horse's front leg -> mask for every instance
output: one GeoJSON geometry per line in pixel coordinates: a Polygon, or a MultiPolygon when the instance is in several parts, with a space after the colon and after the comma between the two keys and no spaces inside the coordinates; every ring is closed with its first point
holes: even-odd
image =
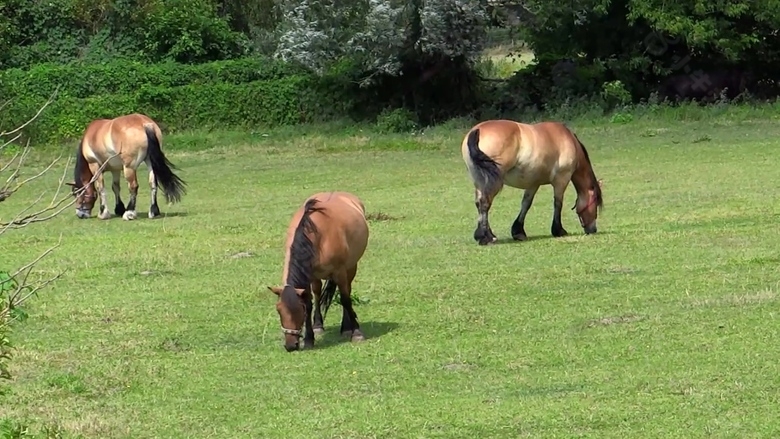
{"type": "Polygon", "coordinates": [[[124,171],[124,176],[128,183],[129,193],[129,199],[126,210],[123,215],[123,219],[128,220],[133,220],[137,218],[137,214],[136,209],[138,189],[139,185],[137,179],[136,170],[125,166],[124,171]]]}
{"type": "Polygon", "coordinates": [[[520,211],[511,228],[511,233],[514,240],[523,241],[527,240],[527,235],[524,229],[524,224],[526,216],[531,206],[535,196],[540,186],[535,187],[532,187],[525,190],[522,198],[520,211]]]}
{"type": "Polygon", "coordinates": [[[554,202],[553,218],[551,228],[551,234],[555,237],[562,237],[568,235],[568,232],[563,228],[562,223],[561,215],[563,203],[564,195],[568,182],[568,181],[561,183],[553,182],[554,202]]]}
{"type": "Polygon", "coordinates": [[[305,300],[306,318],[304,324],[305,328],[304,337],[304,348],[314,348],[315,337],[313,329],[312,314],[313,309],[312,300],[312,296],[310,293],[305,300]]]}
{"type": "Polygon", "coordinates": [[[115,206],[114,213],[118,216],[122,216],[126,210],[124,205],[121,199],[120,192],[120,173],[117,169],[117,171],[112,171],[112,189],[115,196],[115,206]]]}
{"type": "Polygon", "coordinates": [[[99,201],[99,205],[98,218],[102,220],[110,219],[111,215],[107,207],[107,197],[105,185],[104,177],[101,171],[95,180],[95,187],[98,197],[99,201]]]}
{"type": "Polygon", "coordinates": [[[322,292],[322,282],[320,279],[316,279],[311,282],[311,286],[314,304],[313,326],[313,330],[315,335],[320,335],[324,333],[324,320],[321,312],[320,303],[320,299],[322,292]]]}

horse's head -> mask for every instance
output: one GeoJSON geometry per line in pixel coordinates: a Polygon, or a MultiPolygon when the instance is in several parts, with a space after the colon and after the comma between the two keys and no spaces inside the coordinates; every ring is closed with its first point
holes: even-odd
{"type": "Polygon", "coordinates": [[[597,232],[597,222],[598,210],[603,204],[601,189],[602,187],[602,180],[597,180],[597,184],[583,193],[577,200],[571,210],[576,210],[581,225],[586,234],[592,234],[597,232]]]}
{"type": "Polygon", "coordinates": [[[76,216],[81,219],[89,218],[94,207],[97,196],[94,183],[87,182],[86,188],[82,182],[67,182],[66,184],[71,187],[71,193],[76,199],[76,216]]]}
{"type": "Polygon", "coordinates": [[[287,351],[291,352],[299,349],[300,345],[300,340],[303,336],[303,328],[306,317],[306,306],[304,302],[306,291],[305,289],[298,289],[286,284],[284,287],[275,286],[267,288],[278,296],[279,300],[275,306],[280,317],[282,331],[284,335],[284,346],[287,351]]]}

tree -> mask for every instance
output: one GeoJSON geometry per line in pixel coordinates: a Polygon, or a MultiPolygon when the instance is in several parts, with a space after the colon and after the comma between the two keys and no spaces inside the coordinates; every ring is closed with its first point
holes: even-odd
{"type": "MultiPolygon", "coordinates": [[[[12,347],[9,337],[10,325],[15,321],[25,317],[21,307],[27,301],[64,274],[61,272],[50,278],[34,281],[31,275],[36,265],[60,246],[59,242],[27,264],[10,272],[0,271],[0,379],[10,379],[8,363],[11,359],[12,347]]],[[[39,205],[47,193],[42,193],[30,203],[23,207],[10,219],[0,218],[0,237],[7,232],[50,220],[75,203],[74,193],[60,194],[71,161],[69,157],[51,201],[45,206],[39,205]]],[[[54,167],[61,159],[61,155],[41,171],[24,178],[25,161],[32,150],[28,141],[19,151],[13,154],[8,162],[0,162],[0,202],[6,202],[11,198],[15,199],[21,196],[21,192],[29,183],[42,177],[54,167]]],[[[55,98],[56,92],[33,117],[20,126],[8,131],[0,130],[0,154],[5,153],[21,139],[23,129],[35,120],[55,98]]],[[[0,105],[0,112],[8,103],[0,105]]]]}
{"type": "Polygon", "coordinates": [[[390,108],[405,107],[413,111],[423,123],[462,114],[478,103],[476,95],[477,84],[473,65],[483,48],[488,22],[487,1],[455,0],[281,0],[282,20],[278,28],[278,41],[276,56],[286,61],[301,64],[316,72],[325,73],[337,66],[338,75],[345,76],[364,89],[357,105],[362,113],[390,108]]]}
{"type": "Polygon", "coordinates": [[[324,0],[282,1],[283,13],[277,55],[285,60],[298,62],[318,72],[340,58],[348,57],[358,59],[365,71],[395,75],[400,74],[405,63],[412,62],[421,57],[430,56],[462,57],[473,61],[483,48],[488,19],[486,3],[467,0],[376,0],[354,1],[324,0]]]}

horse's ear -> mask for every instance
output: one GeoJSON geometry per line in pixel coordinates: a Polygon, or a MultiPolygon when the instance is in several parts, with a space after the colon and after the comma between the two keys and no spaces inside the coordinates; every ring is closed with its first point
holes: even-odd
{"type": "Polygon", "coordinates": [[[301,289],[297,288],[295,290],[297,295],[302,297],[306,290],[305,289],[301,289]]]}
{"type": "Polygon", "coordinates": [[[267,288],[276,295],[278,296],[282,293],[283,289],[282,287],[276,286],[268,286],[267,288]]]}

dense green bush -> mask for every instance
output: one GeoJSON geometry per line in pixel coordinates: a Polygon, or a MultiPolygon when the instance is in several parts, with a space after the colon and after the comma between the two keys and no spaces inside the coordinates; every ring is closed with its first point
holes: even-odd
{"type": "Polygon", "coordinates": [[[40,141],[53,141],[78,137],[92,119],[115,117],[122,114],[141,112],[149,115],[170,130],[211,127],[230,127],[284,125],[325,120],[351,113],[353,103],[350,84],[333,76],[317,77],[285,63],[255,58],[195,65],[169,63],[150,65],[126,61],[97,65],[73,66],[41,65],[28,70],[11,70],[0,73],[0,94],[12,100],[3,116],[2,126],[14,126],[23,122],[17,115],[33,114],[59,86],[58,97],[37,120],[26,129],[25,134],[40,141]]]}
{"type": "Polygon", "coordinates": [[[305,74],[304,70],[279,61],[263,58],[248,58],[242,59],[191,65],[168,62],[157,64],[145,64],[137,61],[119,60],[107,63],[89,65],[75,64],[64,65],[54,64],[41,64],[28,69],[11,69],[0,72],[0,97],[29,97],[48,98],[58,86],[61,95],[77,98],[84,98],[97,95],[132,93],[149,84],[162,87],[174,87],[187,85],[220,83],[241,84],[254,81],[279,79],[290,75],[305,74]]]}

